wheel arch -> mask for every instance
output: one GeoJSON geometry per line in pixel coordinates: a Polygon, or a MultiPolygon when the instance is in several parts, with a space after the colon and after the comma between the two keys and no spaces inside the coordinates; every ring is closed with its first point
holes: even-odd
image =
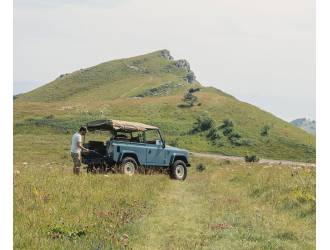
{"type": "Polygon", "coordinates": [[[134,158],[138,165],[140,165],[140,162],[136,153],[131,151],[123,151],[120,156],[118,160],[118,162],[120,162],[126,157],[130,157],[134,158]]]}
{"type": "Polygon", "coordinates": [[[181,160],[186,163],[187,167],[191,165],[188,163],[188,160],[186,156],[181,154],[173,154],[171,158],[170,165],[173,165],[175,161],[180,160],[181,160]]]}

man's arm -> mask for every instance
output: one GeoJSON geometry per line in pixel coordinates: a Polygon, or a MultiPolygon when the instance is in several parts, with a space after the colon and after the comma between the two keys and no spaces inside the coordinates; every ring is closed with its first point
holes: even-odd
{"type": "Polygon", "coordinates": [[[83,148],[82,142],[77,142],[77,144],[78,148],[79,148],[84,151],[87,152],[91,151],[90,150],[84,147],[83,148]]]}

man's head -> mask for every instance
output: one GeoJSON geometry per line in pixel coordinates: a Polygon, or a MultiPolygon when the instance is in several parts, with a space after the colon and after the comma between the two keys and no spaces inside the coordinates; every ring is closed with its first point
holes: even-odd
{"type": "Polygon", "coordinates": [[[87,132],[87,128],[85,126],[81,126],[79,130],[79,132],[81,135],[85,135],[87,132]]]}

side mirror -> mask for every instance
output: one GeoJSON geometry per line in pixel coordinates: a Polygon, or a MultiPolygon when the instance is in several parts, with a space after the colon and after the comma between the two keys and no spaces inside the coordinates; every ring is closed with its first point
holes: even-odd
{"type": "Polygon", "coordinates": [[[165,145],[165,140],[163,140],[162,143],[162,147],[165,148],[166,144],[165,145]]]}

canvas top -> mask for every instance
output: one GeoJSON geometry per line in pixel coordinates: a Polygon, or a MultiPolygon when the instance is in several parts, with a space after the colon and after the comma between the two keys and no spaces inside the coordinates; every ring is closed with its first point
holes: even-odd
{"type": "Polygon", "coordinates": [[[95,120],[97,121],[93,121],[86,124],[88,131],[102,130],[106,130],[110,131],[112,130],[116,131],[129,132],[143,131],[150,130],[155,130],[159,129],[157,127],[141,123],[117,120],[95,120]]]}

